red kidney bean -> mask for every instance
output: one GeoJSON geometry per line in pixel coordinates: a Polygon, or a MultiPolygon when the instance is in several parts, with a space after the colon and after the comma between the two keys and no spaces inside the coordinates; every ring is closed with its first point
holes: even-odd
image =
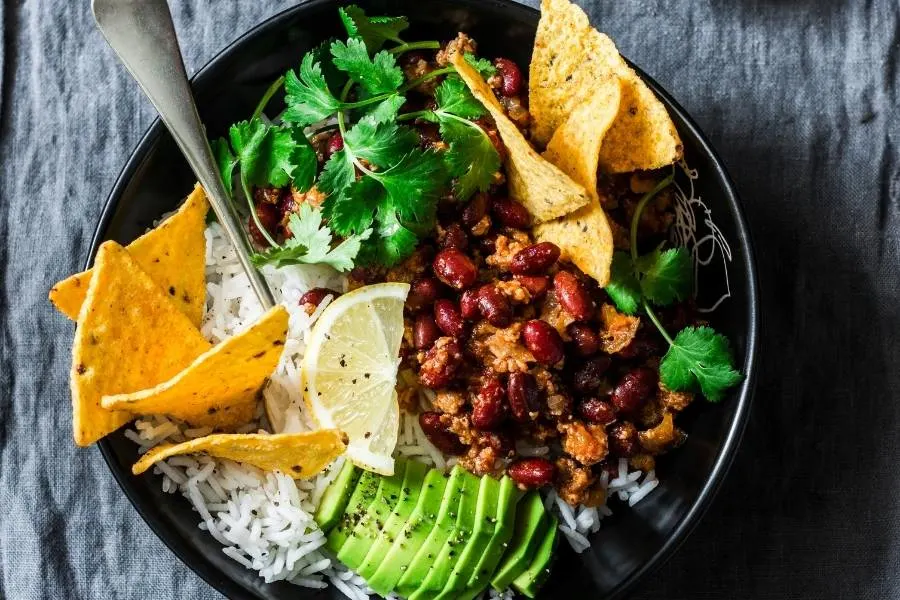
{"type": "Polygon", "coordinates": [[[525,275],[518,274],[513,277],[522,284],[521,285],[527,289],[533,299],[538,299],[545,294],[549,286],[549,277],[545,276],[525,275]]]}
{"type": "Polygon", "coordinates": [[[429,349],[440,336],[441,332],[433,317],[429,314],[424,313],[417,316],[413,328],[414,347],[419,350],[429,349]]]}
{"type": "Polygon", "coordinates": [[[502,225],[513,228],[522,229],[527,229],[531,224],[531,216],[527,209],[519,203],[509,198],[497,198],[493,200],[491,207],[491,212],[502,225]]]}
{"type": "Polygon", "coordinates": [[[603,382],[603,376],[610,366],[611,362],[610,356],[596,356],[588,360],[575,371],[573,378],[573,386],[576,391],[582,394],[588,394],[596,391],[603,382]]]}
{"type": "Polygon", "coordinates": [[[450,248],[441,251],[437,254],[433,262],[433,269],[438,279],[456,290],[463,290],[474,284],[477,278],[477,269],[469,257],[459,250],[454,248],[450,248]]]}
{"type": "Polygon", "coordinates": [[[479,288],[477,295],[478,308],[481,315],[493,326],[502,328],[506,327],[510,324],[512,317],[512,310],[506,297],[492,284],[488,284],[479,288]]]}
{"type": "Polygon", "coordinates": [[[472,407],[471,422],[475,428],[484,431],[493,430],[501,424],[505,416],[505,405],[503,400],[507,393],[498,377],[488,377],[483,380],[477,393],[472,399],[472,407]]]}
{"type": "MultiPolygon", "coordinates": [[[[260,203],[256,205],[256,213],[263,228],[274,238],[280,219],[278,208],[274,204],[266,203],[260,203]]],[[[260,246],[267,247],[270,245],[268,241],[259,229],[251,216],[248,221],[248,229],[253,240],[260,246]]]]}
{"type": "Polygon", "coordinates": [[[441,417],[440,413],[434,412],[424,412],[419,415],[419,422],[422,429],[429,441],[445,454],[454,455],[461,455],[465,450],[464,446],[456,435],[447,429],[441,422],[441,417]]]}
{"type": "Polygon", "coordinates": [[[658,379],[656,371],[646,367],[636,367],[627,372],[613,389],[610,400],[619,412],[633,413],[640,409],[648,398],[656,392],[658,379]]]}
{"type": "Polygon", "coordinates": [[[614,408],[607,402],[594,398],[588,398],[580,403],[578,410],[579,414],[586,420],[593,423],[602,424],[609,424],[616,420],[616,414],[614,408]]]}
{"type": "Polygon", "coordinates": [[[554,286],[557,299],[562,308],[576,319],[582,321],[586,321],[590,319],[593,313],[593,303],[587,291],[575,275],[566,271],[558,271],[554,277],[554,286]]]}
{"type": "Polygon", "coordinates": [[[483,256],[486,256],[495,253],[496,249],[496,235],[488,235],[483,237],[477,238],[477,246],[483,256]]]}
{"type": "Polygon", "coordinates": [[[468,236],[461,226],[457,223],[452,223],[446,228],[444,236],[441,242],[441,248],[455,248],[459,250],[464,251],[468,248],[469,242],[468,236]]]}
{"type": "Polygon", "coordinates": [[[340,295],[339,293],[327,288],[312,288],[300,296],[298,304],[301,306],[308,304],[317,307],[328,295],[332,295],[335,298],[340,295]]]}
{"type": "Polygon", "coordinates": [[[489,197],[484,193],[476,193],[464,209],[461,216],[462,224],[468,227],[472,227],[478,223],[487,213],[489,206],[489,197]]]}
{"type": "Polygon", "coordinates": [[[572,340],[572,344],[575,349],[577,355],[584,357],[592,356],[597,353],[599,349],[599,338],[595,331],[589,326],[583,323],[576,322],[571,324],[567,327],[567,331],[572,340]]]}
{"type": "Polygon", "coordinates": [[[465,330],[465,324],[459,310],[453,301],[446,299],[439,299],[434,304],[434,317],[438,327],[443,331],[445,335],[456,337],[462,336],[465,330]]]}
{"type": "Polygon", "coordinates": [[[460,299],[460,311],[463,318],[467,320],[474,320],[478,318],[480,314],[478,302],[479,291],[475,289],[470,289],[463,292],[460,299]]]}
{"type": "Polygon", "coordinates": [[[335,133],[329,138],[324,150],[324,158],[327,160],[335,153],[343,149],[344,147],[344,141],[340,131],[335,131],[335,133]]]}
{"type": "Polygon", "coordinates": [[[414,280],[410,285],[410,291],[406,301],[406,306],[412,310],[417,311],[432,305],[441,294],[440,283],[435,279],[431,277],[422,277],[414,280]]]}
{"type": "Polygon", "coordinates": [[[509,267],[510,271],[515,274],[536,275],[544,274],[559,258],[560,254],[560,250],[555,244],[548,242],[542,242],[525,248],[514,255],[510,262],[509,267]]]}
{"type": "Polygon", "coordinates": [[[647,329],[641,328],[629,344],[617,353],[622,357],[628,359],[633,359],[648,358],[662,353],[662,346],[661,339],[654,339],[654,333],[648,333],[647,329]]]}
{"type": "Polygon", "coordinates": [[[563,341],[559,334],[554,328],[544,321],[534,319],[527,322],[523,329],[523,339],[527,348],[538,361],[547,364],[554,364],[562,360],[564,353],[563,341]]]}
{"type": "Polygon", "coordinates": [[[507,97],[511,97],[517,95],[522,88],[523,79],[521,71],[516,63],[506,58],[496,58],[494,64],[503,81],[500,88],[501,94],[507,97]]]}
{"type": "Polygon", "coordinates": [[[463,355],[458,342],[452,338],[447,337],[438,339],[426,353],[419,372],[419,378],[424,386],[434,389],[445,387],[454,379],[462,363],[463,355]]]}
{"type": "Polygon", "coordinates": [[[509,465],[507,469],[508,476],[521,488],[532,489],[550,485],[556,477],[556,468],[554,464],[545,458],[539,457],[530,457],[517,460],[509,465]]]}
{"type": "Polygon", "coordinates": [[[631,422],[621,422],[613,425],[608,432],[608,437],[609,449],[613,455],[622,458],[630,458],[636,454],[639,448],[639,441],[637,429],[631,422]]]}
{"type": "Polygon", "coordinates": [[[525,423],[535,420],[539,414],[540,408],[540,392],[535,379],[530,373],[516,372],[509,375],[507,386],[507,395],[510,411],[517,422],[525,423]]]}

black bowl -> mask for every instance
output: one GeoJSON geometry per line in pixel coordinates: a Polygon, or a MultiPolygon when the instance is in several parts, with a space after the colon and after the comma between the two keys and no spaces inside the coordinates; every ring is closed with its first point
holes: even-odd
{"type": "MultiPolygon", "coordinates": [[[[711,210],[722,240],[730,240],[730,297],[709,317],[732,341],[746,378],[721,405],[696,404],[685,417],[689,439],[682,448],[659,461],[660,487],[632,510],[612,503],[614,513],[594,537],[592,549],[578,556],[564,548],[544,593],[546,597],[615,597],[624,594],[679,546],[707,509],[733,458],[747,420],[755,374],[758,321],[757,283],[750,239],[737,195],[720,159],[693,122],[670,96],[644,75],[649,85],[666,104],[684,141],[686,160],[698,173],[697,190],[711,210]]],[[[268,84],[299,60],[301,54],[332,35],[342,35],[334,0],[312,0],[284,12],[244,35],[202,69],[193,82],[200,114],[210,134],[221,135],[232,122],[247,118],[268,84]]],[[[162,493],[157,476],[132,476],[129,469],[137,457],[136,446],[118,431],[100,443],[102,454],[128,498],[158,536],[193,570],[229,598],[340,598],[336,590],[308,591],[284,583],[266,584],[255,574],[223,555],[220,544],[197,527],[199,518],[183,498],[162,493]]],[[[195,180],[165,128],[157,120],[136,148],[110,194],[92,242],[91,261],[100,243],[108,238],[127,244],[185,196],[195,180]]],[[[539,14],[533,9],[505,0],[375,0],[360,2],[373,14],[407,14],[413,25],[407,39],[450,39],[460,29],[474,35],[484,56],[507,56],[527,66],[539,14]]],[[[722,273],[701,280],[701,295],[719,296],[723,286],[722,273]]],[[[702,226],[706,214],[701,211],[696,214],[702,226]]]]}

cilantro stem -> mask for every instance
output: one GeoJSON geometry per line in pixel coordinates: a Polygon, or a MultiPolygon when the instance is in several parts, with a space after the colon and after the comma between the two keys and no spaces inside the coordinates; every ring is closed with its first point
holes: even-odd
{"type": "Polygon", "coordinates": [[[418,111],[412,112],[398,115],[396,120],[401,121],[412,120],[420,118],[426,118],[430,115],[434,115],[434,111],[428,110],[422,110],[418,111]]]}
{"type": "Polygon", "coordinates": [[[242,188],[244,192],[252,220],[267,241],[275,248],[279,248],[280,246],[274,239],[262,224],[257,213],[250,190],[242,171],[240,179],[242,188]]]}
{"type": "Polygon", "coordinates": [[[266,106],[271,99],[278,91],[284,83],[285,77],[281,76],[271,84],[257,105],[252,115],[251,120],[259,118],[262,114],[266,106]]]}
{"type": "Polygon", "coordinates": [[[637,236],[640,219],[641,214],[648,203],[661,191],[673,183],[674,179],[674,172],[668,176],[657,184],[654,188],[643,196],[635,208],[630,228],[630,246],[632,261],[636,263],[638,259],[637,236]]]}
{"type": "MultiPolygon", "coordinates": [[[[404,93],[431,79],[447,74],[455,72],[455,68],[453,66],[434,70],[403,85],[395,92],[387,92],[360,101],[347,103],[345,100],[350,88],[346,85],[341,95],[341,110],[360,108],[374,104],[396,95],[404,93]]],[[[352,86],[352,82],[347,82],[352,86]]]]}
{"type": "Polygon", "coordinates": [[[410,51],[424,49],[435,50],[440,48],[440,42],[436,41],[418,41],[420,42],[404,43],[387,51],[391,54],[396,55],[410,51]]]}
{"type": "Polygon", "coordinates": [[[649,303],[646,299],[642,300],[643,307],[647,315],[670,346],[675,345],[674,341],[668,333],[649,303]]]}

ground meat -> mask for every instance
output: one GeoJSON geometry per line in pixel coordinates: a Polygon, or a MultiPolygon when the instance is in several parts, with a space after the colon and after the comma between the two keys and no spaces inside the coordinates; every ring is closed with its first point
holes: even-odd
{"type": "Polygon", "coordinates": [[[647,400],[638,412],[636,420],[642,428],[650,428],[659,424],[662,420],[665,413],[665,409],[663,404],[658,397],[647,400]]]}
{"type": "Polygon", "coordinates": [[[445,426],[447,430],[458,436],[461,442],[466,445],[472,445],[475,441],[478,433],[474,428],[468,415],[442,415],[441,420],[441,424],[445,426]]]}
{"type": "Polygon", "coordinates": [[[595,479],[590,469],[583,467],[570,458],[562,457],[555,461],[557,470],[556,489],[559,496],[570,505],[575,506],[582,504],[588,495],[588,491],[594,483],[595,479]]]}
{"type": "Polygon", "coordinates": [[[429,254],[422,248],[418,249],[408,258],[389,270],[384,279],[389,282],[393,282],[410,283],[424,273],[430,266],[430,262],[429,254]]]}
{"type": "Polygon", "coordinates": [[[642,431],[638,433],[641,446],[650,453],[655,454],[662,453],[675,443],[676,437],[672,413],[666,412],[661,421],[657,426],[646,431],[642,431]]]}
{"type": "Polygon", "coordinates": [[[550,324],[560,335],[564,341],[568,341],[570,337],[567,331],[567,327],[576,320],[568,311],[564,310],[558,302],[555,293],[548,293],[540,314],[540,319],[550,324]]]}
{"type": "Polygon", "coordinates": [[[470,345],[472,352],[479,362],[497,373],[524,372],[528,370],[528,365],[535,360],[532,354],[522,344],[520,340],[523,323],[515,323],[509,327],[500,329],[492,326],[485,321],[481,321],[474,328],[470,345]]]}
{"type": "Polygon", "coordinates": [[[531,296],[528,290],[516,279],[505,281],[498,281],[495,286],[497,290],[509,300],[512,304],[526,304],[531,301],[531,296]]]}
{"type": "Polygon", "coordinates": [[[664,407],[674,412],[679,412],[685,409],[694,399],[694,394],[688,391],[682,392],[672,391],[665,387],[663,383],[659,381],[659,391],[657,397],[664,407]]]}
{"type": "Polygon", "coordinates": [[[545,397],[547,416],[556,421],[570,417],[572,410],[572,400],[565,391],[558,375],[543,367],[535,367],[532,372],[539,388],[545,397]]]}
{"type": "Polygon", "coordinates": [[[398,403],[401,410],[403,412],[414,414],[418,411],[418,391],[415,387],[398,386],[398,403]]]}
{"type": "Polygon", "coordinates": [[[519,96],[507,97],[501,95],[500,100],[506,111],[508,116],[521,131],[527,132],[530,122],[530,115],[528,110],[519,96]]]}
{"type": "Polygon", "coordinates": [[[632,468],[646,472],[655,469],[656,463],[655,459],[652,455],[646,454],[637,454],[629,459],[629,464],[632,468]]]}
{"type": "Polygon", "coordinates": [[[437,388],[442,387],[453,378],[458,370],[463,358],[456,341],[451,337],[441,337],[435,342],[433,347],[426,353],[420,353],[419,359],[421,364],[419,375],[422,384],[428,387],[437,388]]]}
{"type": "Polygon", "coordinates": [[[555,426],[544,422],[539,421],[530,425],[527,429],[527,437],[532,440],[535,444],[542,445],[546,445],[550,442],[559,438],[559,432],[555,426]]]}
{"type": "Polygon", "coordinates": [[[515,254],[522,250],[531,244],[530,237],[523,232],[512,232],[508,231],[507,235],[501,234],[496,237],[494,248],[494,252],[486,258],[486,263],[502,271],[508,271],[509,264],[515,254]]]}
{"type": "Polygon", "coordinates": [[[562,447],[564,451],[585,466],[590,466],[603,460],[608,455],[607,434],[604,426],[595,424],[586,424],[576,420],[558,425],[562,435],[562,447]]]}
{"type": "Polygon", "coordinates": [[[483,445],[476,443],[470,447],[465,456],[460,459],[459,463],[467,470],[478,476],[493,474],[497,472],[498,453],[494,447],[490,445],[483,445]]]}
{"type": "Polygon", "coordinates": [[[307,204],[314,208],[320,207],[328,195],[318,190],[316,186],[313,186],[305,192],[301,192],[292,186],[291,193],[294,208],[294,212],[299,211],[300,205],[307,204]]]}
{"type": "Polygon", "coordinates": [[[611,304],[603,304],[600,310],[600,318],[602,326],[599,332],[601,349],[608,354],[613,354],[627,347],[634,338],[640,325],[640,318],[619,313],[611,304]]]}
{"type": "MultiPolygon", "coordinates": [[[[426,59],[424,55],[416,52],[412,52],[405,55],[401,62],[404,74],[407,81],[412,81],[420,78],[435,70],[435,67],[426,59]]],[[[432,95],[434,92],[439,82],[439,78],[432,78],[412,88],[425,95],[432,95]]]]}
{"type": "Polygon", "coordinates": [[[471,232],[474,237],[481,237],[488,233],[490,229],[491,225],[491,220],[489,216],[485,215],[471,228],[471,232]]]}
{"type": "Polygon", "coordinates": [[[437,392],[433,402],[434,409],[447,414],[454,415],[458,415],[466,403],[466,396],[463,392],[448,390],[441,390],[437,392]]]}
{"type": "Polygon", "coordinates": [[[450,56],[458,52],[477,54],[477,43],[464,33],[459,32],[456,38],[447,43],[444,47],[437,52],[435,59],[439,66],[444,67],[450,65],[450,56]]]}

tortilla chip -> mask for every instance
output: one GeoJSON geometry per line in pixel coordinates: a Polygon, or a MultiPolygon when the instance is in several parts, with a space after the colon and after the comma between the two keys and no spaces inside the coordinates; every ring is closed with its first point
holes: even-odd
{"type": "Polygon", "coordinates": [[[609,172],[625,172],[643,169],[656,169],[673,163],[682,157],[683,146],[671,118],[662,104],[619,54],[611,39],[593,29],[584,10],[566,0],[542,0],[541,13],[529,72],[529,108],[534,122],[533,137],[538,143],[546,143],[571,113],[588,99],[610,78],[617,77],[622,80],[622,102],[616,119],[609,131],[600,152],[600,166],[609,172]]]}
{"type": "MultiPolygon", "coordinates": [[[[205,221],[208,205],[204,190],[197,184],[182,206],[157,227],[133,241],[127,248],[137,263],[174,301],[195,326],[200,327],[205,301],[205,221]]],[[[80,308],[84,301],[92,274],[93,269],[74,275],[57,283],[50,291],[49,298],[58,310],[73,320],[77,319],[80,308]]]]}
{"type": "Polygon", "coordinates": [[[621,98],[621,82],[613,77],[595,90],[595,94],[575,109],[556,131],[542,156],[565,172],[592,193],[591,204],[557,220],[538,225],[534,232],[539,241],[549,241],[560,247],[563,257],[572,262],[602,286],[608,282],[614,247],[613,237],[609,222],[600,204],[597,194],[597,168],[599,151],[604,139],[618,112],[621,98]]]}
{"type": "Polygon", "coordinates": [[[472,93],[491,113],[507,150],[506,166],[510,196],[528,209],[535,222],[544,222],[570,213],[589,203],[590,197],[583,187],[579,185],[558,168],[540,156],[531,146],[513,122],[509,119],[488,85],[459,52],[451,55],[451,62],[472,93]]]}
{"type": "Polygon", "coordinates": [[[70,382],[73,406],[73,424],[75,443],[87,447],[132,419],[132,413],[105,410],[100,404],[103,396],[148,388],[175,375],[210,348],[209,344],[180,309],[138,265],[125,248],[114,242],[105,242],[99,249],[85,300],[81,307],[73,347],[73,358],[70,382]]]}
{"type": "Polygon", "coordinates": [[[296,479],[306,479],[315,476],[346,450],[347,436],[338,430],[320,430],[311,432],[284,434],[215,434],[177,444],[163,444],[148,451],[131,469],[135,475],[143,473],[157,462],[173,456],[196,453],[205,453],[211,456],[253,465],[265,471],[279,471],[296,479]]]}
{"type": "Polygon", "coordinates": [[[186,368],[170,379],[152,388],[102,397],[102,407],[111,410],[122,410],[138,415],[163,414],[180,419],[194,426],[208,426],[223,429],[245,424],[252,420],[258,391],[277,366],[283,350],[288,328],[288,312],[283,306],[279,305],[270,310],[248,329],[222,342],[198,357],[186,368]]]}

